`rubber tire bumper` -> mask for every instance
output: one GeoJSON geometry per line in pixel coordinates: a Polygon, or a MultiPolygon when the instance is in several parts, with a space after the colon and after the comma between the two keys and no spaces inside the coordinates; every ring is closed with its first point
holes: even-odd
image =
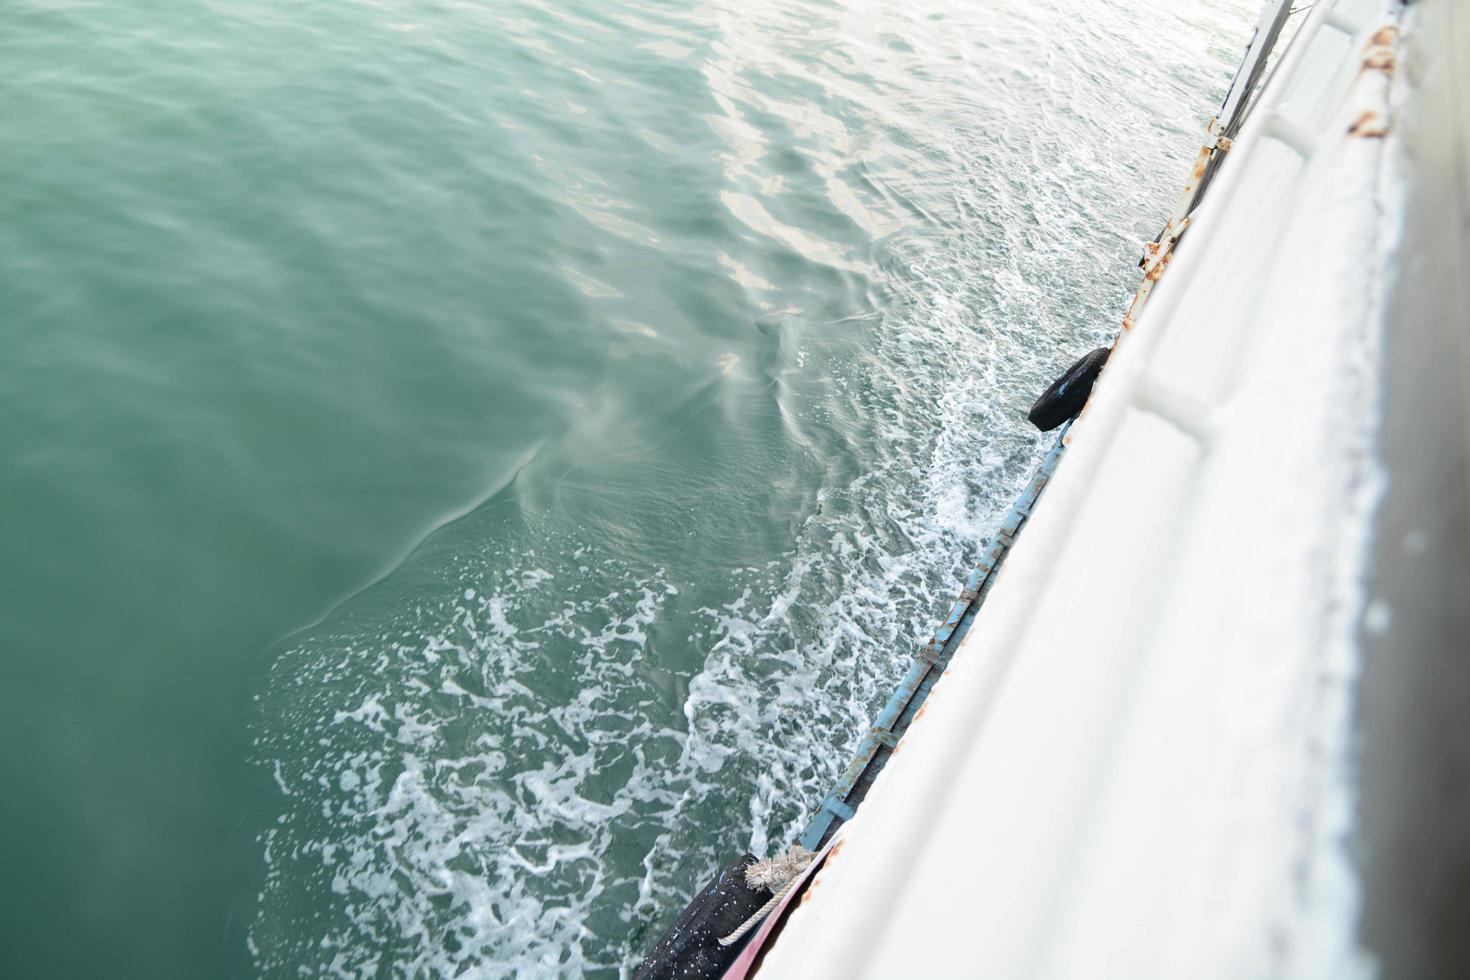
{"type": "Polygon", "coordinates": [[[734,931],[752,915],[763,907],[771,896],[767,891],[747,888],[744,873],[757,859],[748,852],[724,867],[691,902],[649,952],[635,974],[635,980],[718,980],[739,954],[754,932],[728,947],[720,946],[718,940],[734,931]]]}
{"type": "Polygon", "coordinates": [[[1029,421],[1042,431],[1050,431],[1078,415],[1086,404],[1094,385],[1110,354],[1110,348],[1098,348],[1088,353],[1066,370],[1034,403],[1028,414],[1029,421]]]}

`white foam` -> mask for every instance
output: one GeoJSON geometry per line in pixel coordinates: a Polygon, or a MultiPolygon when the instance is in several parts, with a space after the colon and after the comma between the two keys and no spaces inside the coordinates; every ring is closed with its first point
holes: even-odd
{"type": "MultiPolygon", "coordinates": [[[[764,853],[789,841],[837,776],[872,716],[942,612],[1048,440],[1026,427],[1024,408],[1068,360],[1107,337],[1130,286],[1131,221],[1163,210],[1158,181],[1136,164],[1188,139],[1146,131],[1104,146],[1065,109],[1077,94],[1040,88],[1002,132],[987,132],[969,97],[976,56],[1024,61],[1028,38],[987,46],[978,24],[938,29],[925,15],[978,16],[944,6],[900,5],[881,12],[879,28],[905,40],[910,53],[858,34],[850,52],[882,85],[809,63],[807,52],[840,49],[842,10],[723,3],[707,75],[729,138],[726,197],[759,205],[738,209],[743,226],[837,267],[866,270],[877,307],[837,321],[864,332],[862,346],[839,352],[797,343],[787,369],[831,382],[819,405],[787,386],[777,389],[792,441],[813,417],[852,419],[866,470],[820,488],[818,510],[795,530],[790,551],[764,566],[720,570],[712,583],[676,581],[659,567],[632,567],[581,539],[468,557],[434,597],[408,599],[388,630],[324,626],[281,657],[261,706],[256,752],[291,798],[262,841],[268,872],[250,942],[261,973],[319,970],[335,976],[371,976],[386,961],[396,976],[532,976],[624,973],[701,880],[743,846],[764,853]],[[886,235],[863,257],[843,253],[788,220],[771,149],[799,147],[843,214],[886,235]],[[765,74],[818,88],[800,111],[752,82],[765,74]],[[695,670],[667,656],[668,645],[704,652],[695,670]],[[714,587],[721,595],[700,609],[673,607],[714,587]],[[942,77],[914,76],[916,63],[942,77]]],[[[762,249],[717,256],[714,272],[761,294],[793,281],[762,249]]],[[[1156,121],[1121,87],[1091,112],[1114,132],[1156,121]]],[[[1191,91],[1158,110],[1180,133],[1202,104],[1191,91]]],[[[1069,34],[1056,73],[1074,72],[1097,52],[1069,34]]],[[[1192,55],[1169,40],[1156,47],[1175,68],[1192,55]]],[[[1021,3],[1008,17],[1054,16],[1021,3]]]]}

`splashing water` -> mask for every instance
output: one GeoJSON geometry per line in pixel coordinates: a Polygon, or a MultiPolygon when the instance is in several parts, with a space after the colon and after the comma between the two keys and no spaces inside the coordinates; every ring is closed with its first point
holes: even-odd
{"type": "MultiPolygon", "coordinates": [[[[697,112],[664,108],[645,124],[648,144],[673,149],[686,128],[711,141],[727,242],[715,259],[757,307],[746,349],[726,354],[672,415],[716,422],[706,457],[680,434],[587,462],[574,451],[433,536],[405,565],[288,645],[263,696],[256,754],[281,775],[282,821],[264,833],[270,871],[251,938],[267,973],[305,962],[345,975],[575,974],[624,973],[704,878],[734,852],[780,850],[838,774],[859,734],[1035,460],[1041,440],[1022,425],[1024,405],[1074,353],[1108,339],[1133,281],[1133,253],[1166,206],[1193,129],[1227,82],[1245,19],[1190,10],[1165,15],[1164,31],[1142,43],[1119,11],[1019,4],[968,14],[940,3],[881,10],[859,5],[708,6],[686,15],[630,3],[600,17],[622,44],[699,73],[697,112]],[[772,558],[752,561],[750,537],[765,536],[772,558]]],[[[666,234],[621,201],[635,175],[602,173],[573,195],[595,224],[644,245],[666,234]]],[[[653,102],[665,96],[656,77],[617,80],[653,102]]],[[[588,36],[566,34],[554,41],[567,63],[588,36]]]]}

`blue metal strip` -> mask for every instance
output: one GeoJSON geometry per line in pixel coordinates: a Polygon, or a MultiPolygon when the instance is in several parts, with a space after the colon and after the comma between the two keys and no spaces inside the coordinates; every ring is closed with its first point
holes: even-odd
{"type": "Polygon", "coordinates": [[[976,568],[969,575],[962,593],[931,639],[921,649],[877,717],[839,781],[812,816],[798,841],[806,849],[817,852],[842,823],[852,818],[875,778],[890,756],[973,623],[1012,544],[1027,520],[1064,451],[1069,422],[1061,428],[1055,445],[1043,459],[1034,476],[1006,514],[976,568]]]}

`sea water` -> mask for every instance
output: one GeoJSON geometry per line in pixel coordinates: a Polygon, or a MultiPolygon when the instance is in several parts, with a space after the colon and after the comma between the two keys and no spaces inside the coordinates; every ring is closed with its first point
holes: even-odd
{"type": "Polygon", "coordinates": [[[1249,3],[956,0],[320,0],[316,2],[11,0],[0,33],[0,711],[7,749],[0,756],[0,960],[12,977],[611,976],[627,971],[716,867],[741,852],[784,848],[821,798],[1049,441],[1024,421],[1031,399],[1078,355],[1111,339],[1138,278],[1139,243],[1161,227],[1251,31],[1249,3]]]}

